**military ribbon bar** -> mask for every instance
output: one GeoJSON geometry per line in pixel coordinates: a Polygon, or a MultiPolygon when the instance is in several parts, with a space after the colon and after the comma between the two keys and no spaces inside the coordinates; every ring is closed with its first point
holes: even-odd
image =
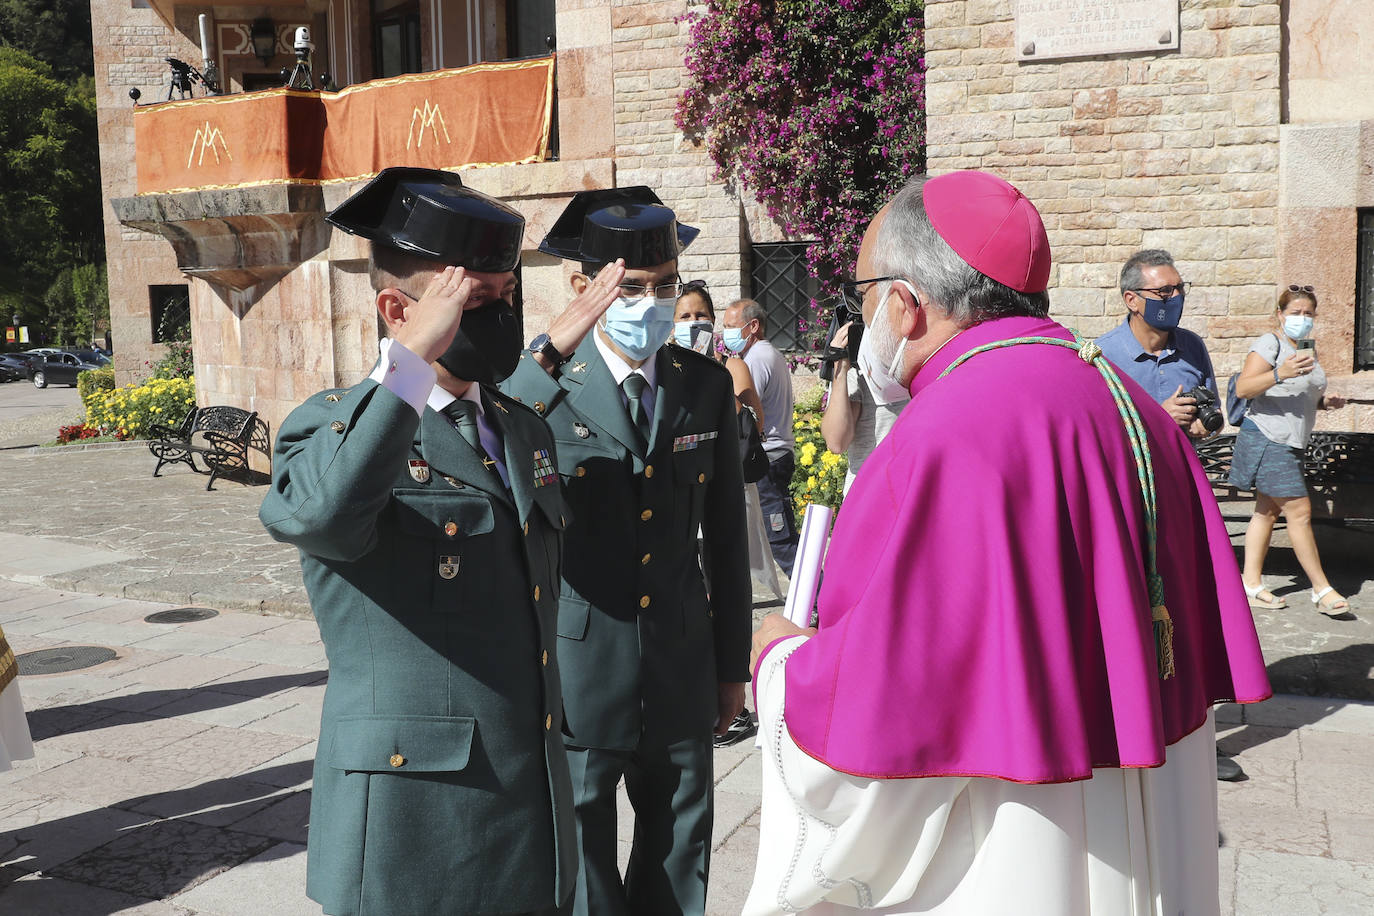
{"type": "Polygon", "coordinates": [[[696,449],[701,442],[715,439],[718,435],[718,431],[711,431],[702,433],[685,435],[673,438],[673,451],[678,452],[696,449]]]}

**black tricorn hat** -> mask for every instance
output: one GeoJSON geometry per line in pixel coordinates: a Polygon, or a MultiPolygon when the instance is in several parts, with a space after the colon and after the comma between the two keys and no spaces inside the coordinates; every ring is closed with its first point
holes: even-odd
{"type": "Polygon", "coordinates": [[[539,246],[539,251],[562,258],[604,265],[622,257],[627,268],[648,268],[674,260],[700,234],[698,229],[677,223],[674,211],[664,205],[655,193],[645,185],[621,188],[578,192],[572,199],[539,246]]]}
{"type": "Polygon", "coordinates": [[[330,223],[350,233],[419,256],[481,272],[503,272],[513,270],[519,262],[525,221],[519,212],[499,200],[465,187],[456,173],[426,168],[388,167],[326,217],[330,223]]]}

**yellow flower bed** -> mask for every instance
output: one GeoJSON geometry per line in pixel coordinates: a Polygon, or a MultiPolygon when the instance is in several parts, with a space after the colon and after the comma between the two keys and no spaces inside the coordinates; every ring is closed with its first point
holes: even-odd
{"type": "Polygon", "coordinates": [[[116,435],[121,439],[145,438],[152,424],[176,426],[196,404],[193,378],[152,378],[140,384],[109,390],[94,390],[85,399],[87,414],[86,425],[116,435]]]}
{"type": "Polygon", "coordinates": [[[794,434],[796,442],[796,470],[790,487],[799,521],[808,504],[812,502],[838,508],[842,500],[847,466],[847,458],[827,450],[820,428],[822,413],[821,397],[824,389],[817,388],[814,392],[797,401],[794,411],[794,434]]]}

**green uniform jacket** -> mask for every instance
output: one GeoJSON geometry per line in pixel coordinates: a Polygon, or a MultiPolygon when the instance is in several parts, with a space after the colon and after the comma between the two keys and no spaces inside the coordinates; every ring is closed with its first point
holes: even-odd
{"type": "Polygon", "coordinates": [[[370,380],[348,390],[318,393],[285,420],[275,446],[272,487],[259,514],[272,536],[300,548],[304,578],[328,656],[329,674],[315,764],[308,847],[307,893],[330,914],[475,914],[520,912],[555,906],[570,894],[577,866],[574,814],[567,762],[560,735],[562,702],[555,647],[560,541],[566,510],[558,484],[549,430],[537,415],[493,390],[485,390],[486,416],[503,434],[510,492],[443,415],[426,408],[422,416],[389,390],[370,380]]]}
{"type": "Polygon", "coordinates": [[[719,363],[689,350],[665,344],[656,355],[656,401],[648,450],[639,445],[621,393],[590,335],[555,380],[526,354],[504,388],[544,416],[553,432],[571,516],[565,542],[558,624],[568,743],[583,747],[632,750],[643,741],[655,746],[708,735],[717,715],[717,681],[747,682],[752,591],[749,575],[743,485],[731,377],[719,363]],[[696,541],[701,529],[706,553],[700,561],[696,541]]]}

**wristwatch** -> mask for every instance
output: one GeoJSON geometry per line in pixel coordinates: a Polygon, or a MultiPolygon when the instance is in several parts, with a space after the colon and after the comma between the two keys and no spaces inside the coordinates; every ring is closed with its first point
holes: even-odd
{"type": "Polygon", "coordinates": [[[1278,371],[1277,364],[1273,368],[1273,376],[1276,384],[1280,384],[1282,381],[1278,371]]]}
{"type": "Polygon", "coordinates": [[[555,369],[560,368],[571,359],[571,355],[562,355],[555,346],[547,333],[541,333],[529,343],[529,350],[533,353],[542,355],[555,369]]]}

